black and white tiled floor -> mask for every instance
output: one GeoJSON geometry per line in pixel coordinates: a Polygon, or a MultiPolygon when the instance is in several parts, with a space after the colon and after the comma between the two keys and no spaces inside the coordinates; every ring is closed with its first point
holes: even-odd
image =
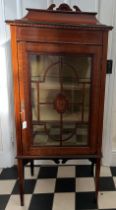
{"type": "Polygon", "coordinates": [[[32,178],[30,174],[30,168],[25,166],[25,206],[23,207],[20,206],[18,191],[17,175],[17,171],[16,167],[8,168],[0,171],[0,210],[92,210],[105,209],[109,210],[114,209],[116,210],[116,167],[101,167],[100,184],[100,189],[99,194],[98,205],[93,201],[95,193],[94,179],[91,175],[90,170],[90,165],[80,165],[76,166],[64,166],[34,167],[34,175],[32,178]]]}

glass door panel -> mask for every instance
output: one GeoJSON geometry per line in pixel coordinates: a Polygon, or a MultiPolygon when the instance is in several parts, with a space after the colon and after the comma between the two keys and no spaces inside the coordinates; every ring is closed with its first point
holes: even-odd
{"type": "Polygon", "coordinates": [[[33,143],[34,145],[41,146],[84,146],[88,145],[89,127],[90,103],[91,76],[91,71],[92,59],[90,56],[68,55],[61,56],[57,55],[50,55],[42,54],[44,55],[34,54],[30,54],[30,70],[31,80],[30,78],[31,86],[31,95],[32,117],[33,143]]]}
{"type": "Polygon", "coordinates": [[[43,105],[45,104],[41,105],[40,104],[39,111],[39,115],[40,113],[39,120],[39,121],[44,122],[46,122],[53,121],[51,122],[56,121],[60,121],[60,116],[58,112],[53,108],[53,104],[49,104],[51,105],[47,104],[43,105]]]}
{"type": "Polygon", "coordinates": [[[37,145],[42,146],[59,146],[59,137],[60,139],[59,135],[60,133],[59,126],[55,123],[56,124],[51,124],[45,123],[47,124],[43,124],[33,125],[33,140],[35,147],[36,145],[39,146],[37,145]]]}
{"type": "Polygon", "coordinates": [[[88,125],[86,124],[81,124],[77,125],[73,126],[75,125],[70,125],[70,126],[65,123],[64,125],[63,134],[63,146],[85,146],[87,145],[88,129],[88,125]]]}

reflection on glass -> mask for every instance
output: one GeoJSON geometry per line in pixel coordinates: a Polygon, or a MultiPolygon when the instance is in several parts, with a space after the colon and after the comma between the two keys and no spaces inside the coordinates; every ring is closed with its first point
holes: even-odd
{"type": "Polygon", "coordinates": [[[31,98],[32,112],[32,119],[34,120],[38,120],[39,111],[38,108],[39,104],[38,103],[38,91],[37,84],[35,83],[31,83],[31,98]]]}
{"type": "Polygon", "coordinates": [[[31,97],[32,113],[33,135],[33,144],[35,145],[46,146],[50,145],[57,146],[63,146],[67,145],[71,146],[88,145],[88,129],[90,110],[90,99],[91,77],[91,68],[92,58],[88,56],[83,56],[75,55],[71,56],[67,55],[62,56],[54,55],[48,55],[30,54],[30,62],[31,84],[31,97]]]}
{"type": "Polygon", "coordinates": [[[51,124],[51,125],[47,123],[45,126],[45,124],[41,125],[33,125],[33,140],[35,145],[46,146],[59,146],[60,144],[59,138],[60,139],[59,133],[60,135],[59,125],[55,124],[51,124]]]}
{"type": "Polygon", "coordinates": [[[52,92],[49,86],[49,90],[46,85],[46,88],[43,88],[43,85],[40,84],[39,87],[41,90],[39,93],[39,99],[41,104],[44,103],[50,104],[48,103],[53,103],[53,102],[55,98],[57,94],[58,96],[59,90],[60,89],[56,90],[58,89],[53,89],[52,92]]]}
{"type": "MultiPolygon", "coordinates": [[[[70,126],[70,130],[68,127],[68,132],[69,133],[65,134],[66,130],[63,134],[63,139],[64,137],[63,145],[66,146],[64,145],[69,146],[67,145],[72,146],[79,146],[77,145],[85,146],[87,145],[88,131],[88,126],[86,125],[79,125],[74,128],[72,130],[70,126]]],[[[65,131],[67,126],[63,126],[66,128],[64,129],[65,131]]]]}
{"type": "Polygon", "coordinates": [[[39,115],[40,113],[39,120],[42,121],[48,121],[46,122],[51,121],[59,121],[60,120],[60,116],[57,111],[53,108],[53,104],[51,105],[47,104],[49,105],[45,104],[47,105],[40,105],[39,110],[39,115]]]}

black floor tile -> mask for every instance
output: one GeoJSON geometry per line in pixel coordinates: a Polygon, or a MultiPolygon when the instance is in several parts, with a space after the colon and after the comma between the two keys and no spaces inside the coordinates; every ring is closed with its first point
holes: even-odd
{"type": "Polygon", "coordinates": [[[112,177],[100,177],[100,181],[99,188],[100,191],[115,191],[115,185],[113,180],[112,177]]]}
{"type": "Polygon", "coordinates": [[[91,172],[92,168],[91,165],[80,165],[76,166],[76,177],[92,177],[93,176],[91,172]]]}
{"type": "Polygon", "coordinates": [[[112,176],[116,176],[116,167],[110,167],[112,175],[112,176]]]}
{"type": "Polygon", "coordinates": [[[89,209],[90,210],[92,209],[93,210],[98,209],[97,204],[95,201],[95,193],[93,192],[87,192],[83,193],[84,192],[80,193],[76,193],[76,210],[82,210],[80,209],[87,210],[89,209]]]}
{"type": "Polygon", "coordinates": [[[5,208],[7,204],[10,197],[10,195],[0,195],[0,210],[5,210],[5,208]]]}
{"type": "Polygon", "coordinates": [[[29,209],[30,210],[52,210],[53,198],[53,194],[35,194],[37,195],[33,195],[32,198],[31,203],[29,209]]]}
{"type": "Polygon", "coordinates": [[[55,193],[56,192],[75,192],[75,179],[73,178],[58,178],[56,181],[55,193]]]}
{"type": "MultiPolygon", "coordinates": [[[[25,194],[32,194],[33,193],[36,182],[36,180],[25,180],[24,183],[24,190],[25,194]]],[[[19,194],[19,186],[18,181],[17,181],[12,192],[12,194],[19,194]]]]}
{"type": "Polygon", "coordinates": [[[57,172],[58,168],[53,166],[54,167],[41,167],[39,173],[38,178],[56,178],[57,174],[57,172]]]}
{"type": "MultiPolygon", "coordinates": [[[[52,210],[54,193],[33,194],[37,179],[25,179],[24,184],[24,188],[25,194],[32,194],[32,199],[30,205],[29,210],[52,210]]],[[[57,178],[57,174],[58,168],[57,166],[50,166],[48,167],[41,167],[39,172],[38,179],[45,178],[56,178],[56,181],[55,192],[59,193],[66,192],[66,193],[71,192],[75,192],[75,177],[67,178],[65,177],[61,178],[57,178]]],[[[98,210],[97,204],[94,201],[95,196],[95,192],[77,192],[75,198],[75,209],[70,209],[73,210],[98,210]]],[[[19,194],[19,190],[17,178],[17,167],[13,167],[11,168],[3,169],[3,170],[0,175],[0,179],[1,181],[6,180],[12,180],[12,179],[16,180],[15,186],[14,186],[12,194],[19,194]]],[[[100,191],[111,191],[116,191],[114,182],[113,177],[114,176],[116,176],[116,167],[111,167],[112,176],[107,177],[100,177],[100,191]]],[[[91,170],[91,166],[89,165],[78,165],[80,166],[76,166],[76,177],[92,177],[91,170]]],[[[10,197],[10,195],[5,194],[7,195],[0,195],[0,210],[5,210],[10,197]]],[[[106,209],[108,210],[116,210],[115,208],[113,209],[106,209]]]]}
{"type": "Polygon", "coordinates": [[[18,175],[17,174],[17,167],[15,166],[13,167],[4,169],[1,173],[0,176],[0,180],[6,179],[4,180],[9,179],[17,179],[18,175]]]}

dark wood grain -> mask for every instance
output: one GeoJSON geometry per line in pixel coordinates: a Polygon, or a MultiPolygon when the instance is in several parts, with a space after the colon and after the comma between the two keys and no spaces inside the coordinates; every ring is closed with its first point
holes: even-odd
{"type": "Polygon", "coordinates": [[[43,28],[31,27],[33,28],[27,27],[18,27],[17,32],[17,41],[41,42],[44,43],[48,42],[51,43],[57,43],[61,44],[64,43],[68,43],[74,45],[75,43],[83,45],[102,45],[102,32],[98,32],[85,30],[81,31],[82,30],[77,30],[75,31],[67,29],[61,29],[63,30],[53,28],[52,30],[48,28],[43,28]]]}
{"type": "Polygon", "coordinates": [[[12,38],[11,40],[12,52],[12,56],[13,72],[13,79],[14,89],[13,87],[14,93],[14,100],[15,116],[15,121],[16,131],[17,147],[17,154],[19,155],[23,154],[22,137],[22,133],[21,116],[21,111],[20,96],[19,81],[19,77],[18,60],[17,41],[16,43],[17,28],[14,26],[12,27],[11,28],[11,34],[12,38]]]}
{"type": "MultiPolygon", "coordinates": [[[[107,55],[108,31],[112,29],[112,27],[101,24],[99,22],[95,17],[96,13],[87,13],[79,11],[78,7],[73,7],[78,11],[74,11],[63,3],[57,11],[54,4],[48,10],[28,9],[28,14],[20,20],[6,21],[10,25],[11,31],[13,67],[14,89],[15,116],[16,120],[17,155],[18,161],[18,168],[20,192],[21,204],[24,205],[24,200],[23,196],[24,192],[23,185],[24,180],[23,163],[24,160],[29,161],[32,159],[54,159],[58,161],[59,158],[68,158],[73,159],[77,158],[81,159],[91,158],[95,159],[96,165],[96,196],[97,198],[99,187],[99,182],[100,166],[102,141],[103,119],[105,84],[106,65],[107,55]],[[73,56],[88,56],[92,59],[91,72],[90,107],[88,144],[84,146],[62,146],[62,133],[60,133],[61,138],[60,141],[60,146],[42,146],[34,145],[33,140],[33,125],[39,124],[32,121],[32,117],[31,86],[31,77],[29,55],[32,54],[42,55],[73,56]],[[27,128],[22,129],[23,120],[27,122],[27,128]]],[[[68,102],[64,96],[56,100],[55,108],[60,112],[62,122],[62,113],[66,110],[68,102]]],[[[59,130],[63,132],[62,124],[61,122],[59,130]]],[[[39,83],[37,83],[38,89],[38,98],[39,96],[39,83]]],[[[83,109],[82,120],[83,121],[84,110],[83,109]]],[[[83,93],[84,91],[84,85],[83,87],[83,93]]]]}
{"type": "Polygon", "coordinates": [[[18,176],[19,186],[20,196],[20,200],[21,206],[24,206],[24,171],[23,160],[22,159],[18,159],[18,176]]]}

